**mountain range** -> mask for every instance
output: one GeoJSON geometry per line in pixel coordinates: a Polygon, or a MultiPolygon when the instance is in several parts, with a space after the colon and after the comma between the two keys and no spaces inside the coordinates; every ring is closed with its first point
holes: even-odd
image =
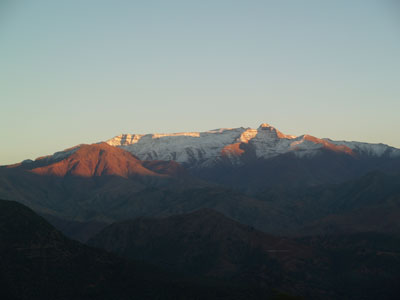
{"type": "Polygon", "coordinates": [[[83,144],[32,160],[28,159],[16,164],[0,167],[0,198],[16,201],[31,208],[68,237],[123,256],[128,260],[137,260],[156,265],[166,271],[192,277],[211,278],[218,280],[235,280],[270,291],[274,288],[307,298],[360,299],[381,295],[394,299],[393,279],[398,275],[397,270],[400,205],[400,149],[381,144],[339,141],[307,135],[297,136],[285,134],[266,123],[256,129],[242,128],[168,134],[124,134],[103,142],[87,145],[83,144]],[[366,292],[369,286],[375,288],[374,292],[366,292]],[[349,264],[356,269],[355,273],[348,269],[349,264]]]}
{"type": "Polygon", "coordinates": [[[309,299],[397,299],[399,291],[397,279],[400,275],[399,254],[399,237],[371,233],[312,237],[293,239],[271,236],[227,218],[219,213],[209,209],[201,210],[189,214],[160,218],[145,218],[113,224],[100,232],[88,242],[93,248],[67,238],[29,208],[15,202],[0,200],[0,253],[2,260],[0,271],[2,299],[130,299],[134,298],[149,299],[303,299],[286,294],[300,295],[309,299]],[[103,248],[116,254],[109,253],[97,248],[103,248]]]}
{"type": "MultiPolygon", "coordinates": [[[[400,149],[381,144],[373,144],[358,142],[336,141],[329,139],[322,139],[307,135],[296,136],[284,134],[264,122],[256,129],[246,128],[220,129],[203,132],[187,132],[168,134],[125,134],[106,140],[107,144],[131,153],[134,159],[116,150],[104,157],[88,149],[88,145],[80,145],[58,152],[53,155],[39,158],[34,161],[26,160],[22,163],[34,173],[60,176],[68,174],[82,176],[115,175],[125,177],[129,174],[160,176],[160,168],[169,173],[176,167],[176,172],[185,170],[196,178],[219,184],[248,193],[258,192],[267,186],[285,185],[293,186],[316,185],[342,182],[359,177],[372,170],[395,171],[400,168],[400,149]],[[91,157],[78,163],[77,156],[91,157]],[[103,162],[107,160],[106,169],[103,162]],[[153,169],[156,165],[159,171],[153,169]],[[140,168],[141,161],[144,168],[140,168]]],[[[113,151],[108,147],[108,152],[113,151]]]]}
{"type": "Polygon", "coordinates": [[[143,216],[164,216],[188,212],[203,208],[215,209],[234,219],[269,233],[291,235],[340,230],[345,230],[391,228],[397,232],[397,225],[386,224],[394,219],[398,212],[397,204],[393,204],[393,192],[397,198],[400,168],[400,150],[383,144],[370,144],[354,142],[336,142],[304,135],[299,137],[284,134],[267,124],[263,124],[257,129],[222,129],[201,133],[156,134],[148,135],[122,135],[105,142],[89,145],[80,145],[32,161],[26,160],[21,163],[0,168],[0,197],[17,201],[29,206],[74,237],[84,240],[90,235],[110,223],[143,216]],[[373,223],[369,225],[368,220],[373,217],[373,211],[390,216],[380,225],[373,223]],[[374,201],[365,200],[372,192],[374,201]],[[351,220],[360,220],[353,227],[351,220]]]}

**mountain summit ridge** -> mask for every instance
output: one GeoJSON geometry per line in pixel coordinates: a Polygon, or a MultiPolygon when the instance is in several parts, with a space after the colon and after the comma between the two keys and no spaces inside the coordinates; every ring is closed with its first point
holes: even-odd
{"type": "Polygon", "coordinates": [[[385,155],[392,157],[400,157],[400,149],[381,144],[374,144],[358,142],[336,141],[328,139],[321,139],[307,134],[298,136],[284,134],[274,127],[267,123],[263,123],[256,129],[242,127],[236,128],[224,128],[201,132],[185,132],[166,134],[122,134],[106,141],[110,145],[122,148],[143,160],[172,160],[185,165],[200,167],[210,167],[223,160],[227,160],[233,164],[241,164],[243,157],[250,153],[256,159],[268,159],[283,154],[291,153],[298,157],[312,157],[326,150],[346,155],[379,157],[385,155]]]}
{"type": "Polygon", "coordinates": [[[87,177],[102,175],[118,175],[124,177],[130,176],[131,173],[141,173],[141,175],[152,175],[160,176],[160,174],[150,174],[154,172],[141,167],[141,161],[155,162],[160,161],[179,164],[188,169],[205,169],[222,166],[244,166],[250,164],[258,164],[262,161],[281,158],[287,161],[287,158],[302,159],[317,159],[326,154],[338,155],[343,158],[348,157],[359,159],[363,161],[400,159],[400,149],[383,144],[375,144],[362,142],[333,140],[328,138],[320,138],[306,134],[297,136],[285,134],[267,123],[263,123],[256,129],[247,127],[215,129],[203,132],[157,133],[149,134],[123,134],[102,142],[89,145],[81,144],[47,156],[40,157],[33,161],[29,160],[5,167],[20,167],[42,175],[75,175],[87,177]],[[123,166],[128,163],[129,167],[123,166]]]}

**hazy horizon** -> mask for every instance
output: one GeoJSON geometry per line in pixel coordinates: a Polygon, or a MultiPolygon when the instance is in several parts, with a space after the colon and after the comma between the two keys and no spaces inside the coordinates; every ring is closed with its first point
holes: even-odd
{"type": "Polygon", "coordinates": [[[388,144],[400,148],[400,117],[400,64],[399,5],[391,0],[377,1],[367,0],[324,2],[313,0],[299,1],[145,1],[39,1],[1,1],[0,6],[0,61],[1,137],[0,165],[9,164],[50,154],[81,143],[92,143],[106,140],[122,133],[167,133],[189,131],[205,131],[217,128],[256,127],[265,122],[285,133],[294,135],[309,134],[315,137],[388,144]]]}

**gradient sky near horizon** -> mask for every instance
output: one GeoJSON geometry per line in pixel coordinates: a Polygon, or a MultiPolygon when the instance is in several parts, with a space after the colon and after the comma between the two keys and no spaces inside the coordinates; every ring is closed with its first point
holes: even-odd
{"type": "Polygon", "coordinates": [[[386,143],[400,148],[400,4],[394,0],[344,0],[326,1],[314,0],[238,1],[232,0],[170,1],[32,0],[26,1],[0,0],[0,165],[49,154],[78,144],[98,142],[122,133],[201,131],[223,127],[256,127],[265,121],[287,134],[301,135],[305,133],[320,137],[386,143]]]}

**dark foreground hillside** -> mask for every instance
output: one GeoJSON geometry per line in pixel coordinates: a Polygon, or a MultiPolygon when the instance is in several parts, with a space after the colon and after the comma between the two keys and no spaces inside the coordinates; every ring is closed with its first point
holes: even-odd
{"type": "Polygon", "coordinates": [[[237,287],[224,283],[213,281],[193,281],[183,280],[164,272],[154,267],[134,262],[128,262],[104,251],[89,247],[68,239],[28,208],[15,202],[0,200],[0,277],[1,299],[154,299],[264,299],[275,298],[274,293],[261,289],[246,287],[237,287]]]}
{"type": "Polygon", "coordinates": [[[398,299],[400,295],[398,280],[400,276],[400,237],[378,233],[365,233],[317,236],[297,239],[274,237],[232,220],[217,212],[207,209],[185,214],[162,218],[143,218],[114,224],[107,227],[89,241],[89,244],[117,253],[127,258],[141,260],[154,263],[168,270],[181,272],[188,276],[204,276],[228,279],[238,285],[245,283],[260,287],[274,287],[308,299],[398,299]]]}
{"type": "Polygon", "coordinates": [[[308,246],[321,253],[329,259],[329,280],[334,288],[337,299],[399,299],[400,295],[400,287],[399,283],[400,273],[400,236],[371,232],[342,234],[308,237],[297,241],[308,246]]]}

